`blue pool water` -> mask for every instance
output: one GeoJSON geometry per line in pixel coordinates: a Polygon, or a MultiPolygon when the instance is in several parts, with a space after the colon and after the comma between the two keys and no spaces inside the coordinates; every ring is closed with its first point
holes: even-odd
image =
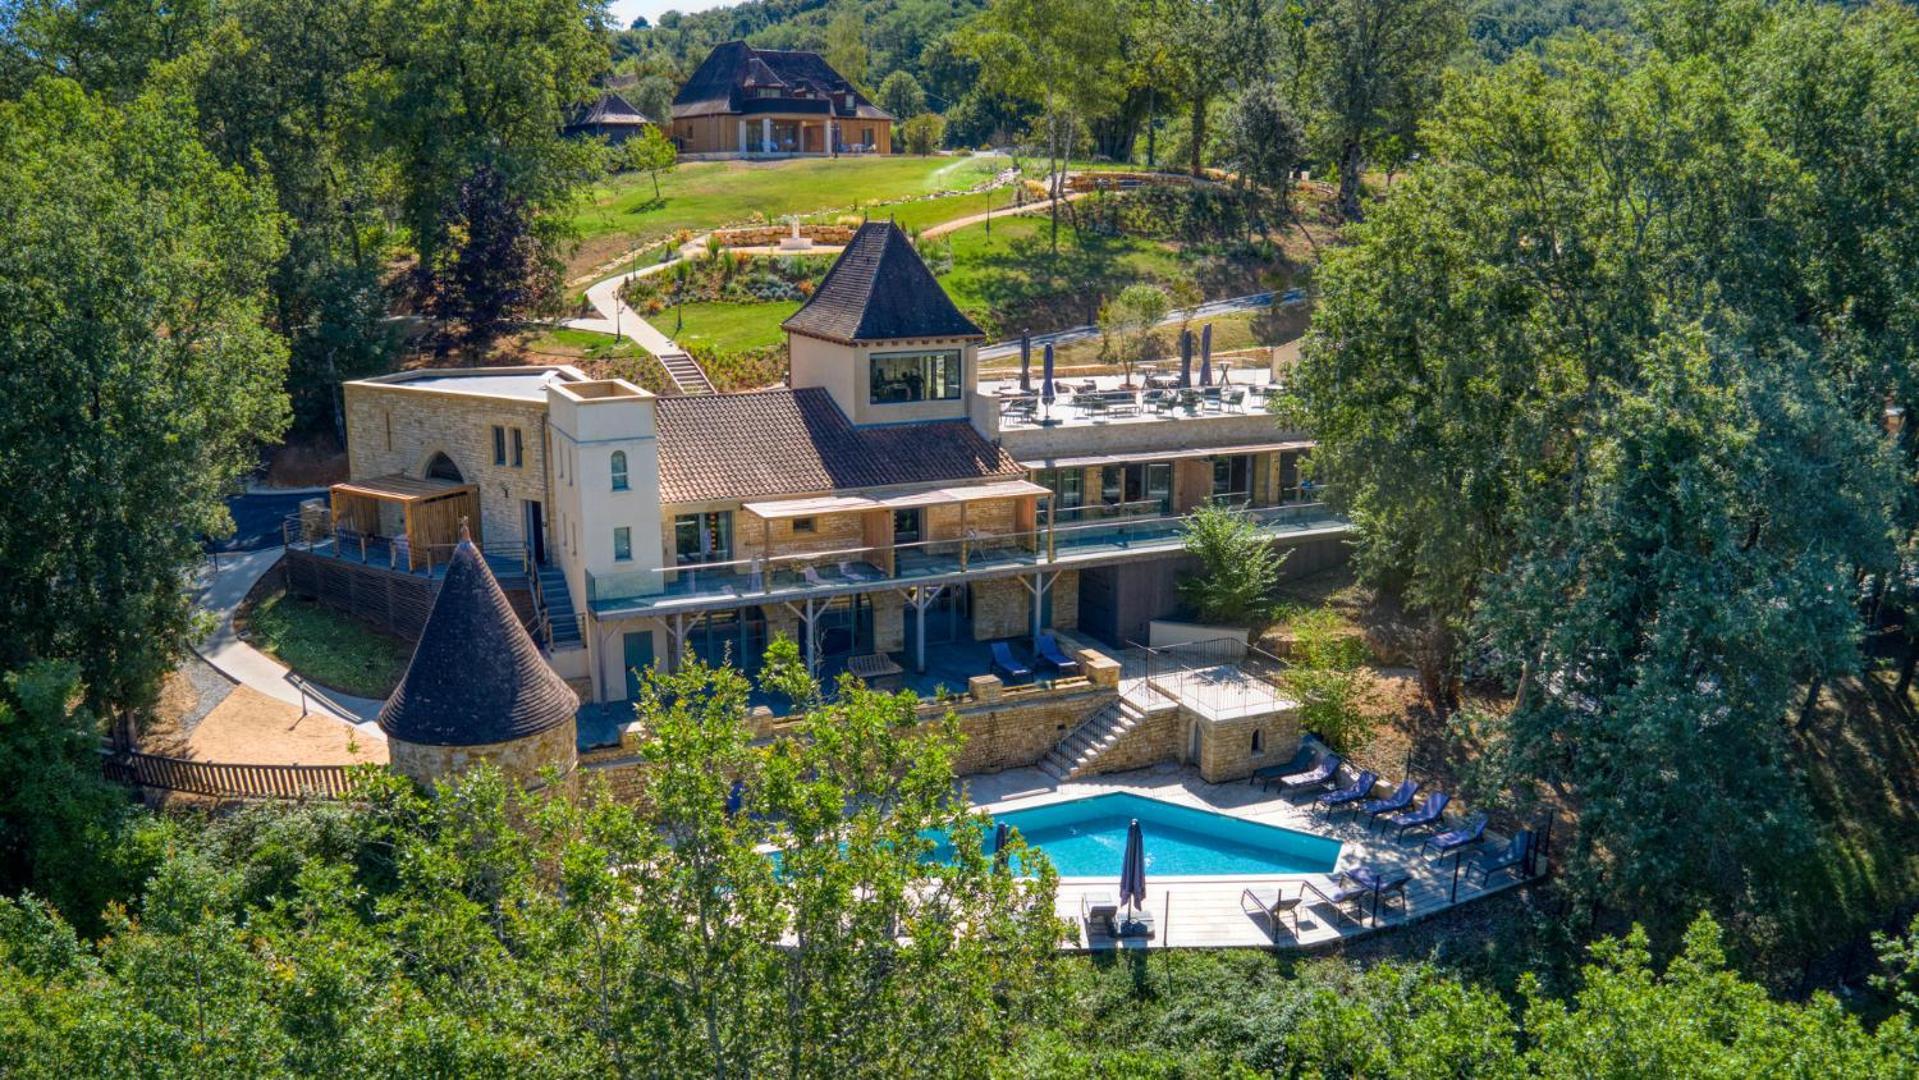
{"type": "Polygon", "coordinates": [[[1341,853],[1339,841],[1125,793],[1115,793],[997,814],[995,819],[1017,829],[1029,844],[1044,851],[1062,877],[1118,877],[1130,820],[1140,820],[1149,878],[1153,875],[1203,875],[1329,873],[1341,853]]]}

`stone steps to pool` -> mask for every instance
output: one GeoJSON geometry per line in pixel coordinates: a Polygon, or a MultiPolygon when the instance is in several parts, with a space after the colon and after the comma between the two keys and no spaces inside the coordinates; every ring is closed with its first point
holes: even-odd
{"type": "Polygon", "coordinates": [[[1095,713],[1071,732],[1040,761],[1039,768],[1056,780],[1068,780],[1083,775],[1109,750],[1146,718],[1146,713],[1123,697],[1095,713]]]}

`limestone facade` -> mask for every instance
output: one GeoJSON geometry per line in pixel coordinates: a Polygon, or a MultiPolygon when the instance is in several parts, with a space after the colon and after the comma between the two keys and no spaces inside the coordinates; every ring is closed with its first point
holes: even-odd
{"type": "Polygon", "coordinates": [[[564,723],[527,737],[509,742],[474,746],[451,746],[416,744],[397,739],[388,739],[390,767],[424,785],[459,774],[483,762],[497,766],[506,777],[528,787],[542,784],[541,771],[549,766],[557,766],[563,775],[571,775],[578,761],[576,723],[569,719],[564,723]]]}

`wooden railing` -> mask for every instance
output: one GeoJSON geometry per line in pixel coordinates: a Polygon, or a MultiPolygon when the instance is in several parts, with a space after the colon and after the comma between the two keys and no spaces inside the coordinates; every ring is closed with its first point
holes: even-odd
{"type": "Polygon", "coordinates": [[[351,767],[335,765],[256,765],[197,761],[134,752],[104,757],[103,770],[109,780],[132,785],[221,798],[252,799],[345,798],[358,783],[351,767]]]}

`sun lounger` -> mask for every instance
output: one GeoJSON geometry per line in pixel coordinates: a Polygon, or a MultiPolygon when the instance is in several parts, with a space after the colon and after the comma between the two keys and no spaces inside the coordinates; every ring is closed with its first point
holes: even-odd
{"type": "Polygon", "coordinates": [[[1004,642],[992,642],[990,646],[992,661],[992,672],[1007,681],[1032,677],[1031,669],[1019,663],[1014,657],[1008,644],[1004,642]]]}
{"type": "Polygon", "coordinates": [[[1255,770],[1248,778],[1248,784],[1264,784],[1277,777],[1302,771],[1316,758],[1317,752],[1309,745],[1302,745],[1291,760],[1283,764],[1276,764],[1255,770]]]}
{"type": "Polygon", "coordinates": [[[1409,778],[1403,782],[1392,794],[1385,798],[1366,801],[1357,809],[1368,817],[1367,825],[1370,832],[1379,815],[1403,811],[1410,807],[1419,786],[1418,782],[1409,778]]]}
{"type": "Polygon", "coordinates": [[[1451,797],[1444,793],[1435,792],[1429,795],[1419,808],[1411,811],[1388,815],[1384,820],[1396,828],[1395,838],[1402,838],[1408,830],[1435,827],[1443,824],[1444,810],[1451,797]]]}
{"type": "Polygon", "coordinates": [[[1375,916],[1379,906],[1397,897],[1403,912],[1407,905],[1406,888],[1410,881],[1410,874],[1402,871],[1398,872],[1379,873],[1368,867],[1361,866],[1346,872],[1344,876],[1354,885],[1360,887],[1360,898],[1371,897],[1375,916]]]}
{"type": "Polygon", "coordinates": [[[1293,937],[1297,940],[1300,934],[1297,911],[1305,898],[1305,890],[1312,887],[1304,882],[1299,882],[1297,894],[1290,897],[1286,896],[1287,886],[1283,882],[1272,903],[1268,904],[1249,888],[1242,890],[1241,904],[1244,912],[1247,899],[1266,917],[1273,941],[1278,942],[1279,931],[1284,921],[1290,920],[1293,937]]]}
{"type": "Polygon", "coordinates": [[[1079,674],[1079,664],[1061,649],[1053,633],[1040,633],[1037,638],[1035,650],[1039,661],[1054,668],[1061,677],[1079,674]]]}
{"type": "Polygon", "coordinates": [[[1362,771],[1353,783],[1318,796],[1316,802],[1330,814],[1341,809],[1353,807],[1370,795],[1377,781],[1377,775],[1370,771],[1362,771]]]}
{"type": "Polygon", "coordinates": [[[1116,919],[1119,908],[1108,892],[1089,892],[1082,895],[1081,913],[1089,938],[1096,932],[1112,937],[1117,935],[1116,919]]]}
{"type": "Polygon", "coordinates": [[[1478,844],[1483,840],[1487,823],[1485,814],[1478,814],[1466,826],[1431,837],[1421,846],[1422,855],[1428,847],[1442,855],[1478,844]]]}
{"type": "Polygon", "coordinates": [[[1281,795],[1287,795],[1331,786],[1336,780],[1341,761],[1338,755],[1325,754],[1319,760],[1316,766],[1304,772],[1278,777],[1281,795]]]}
{"type": "Polygon", "coordinates": [[[1475,871],[1481,876],[1482,884],[1490,880],[1492,875],[1509,870],[1514,870],[1522,877],[1529,872],[1533,838],[1531,830],[1522,829],[1515,833],[1501,852],[1488,854],[1482,853],[1468,869],[1468,880],[1475,871]]]}

